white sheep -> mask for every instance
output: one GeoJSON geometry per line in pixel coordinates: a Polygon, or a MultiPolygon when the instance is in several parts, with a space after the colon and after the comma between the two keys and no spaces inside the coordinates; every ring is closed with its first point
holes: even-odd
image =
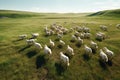
{"type": "Polygon", "coordinates": [[[90,47],[94,50],[96,50],[98,48],[97,43],[96,43],[92,41],[90,43],[90,47]]]}
{"type": "Polygon", "coordinates": [[[47,54],[52,54],[52,52],[50,48],[46,45],[44,47],[44,53],[47,54]]]}
{"type": "Polygon", "coordinates": [[[36,40],[37,39],[27,39],[26,41],[28,45],[32,45],[36,40]]]}
{"type": "Polygon", "coordinates": [[[106,37],[105,33],[99,32],[100,33],[96,33],[96,39],[101,41],[105,39],[106,37]]]}
{"type": "Polygon", "coordinates": [[[80,46],[83,44],[83,40],[79,37],[78,36],[77,45],[80,46]]]}
{"type": "Polygon", "coordinates": [[[79,37],[79,35],[80,35],[78,31],[77,32],[76,30],[74,35],[77,37],[79,37]]]}
{"type": "Polygon", "coordinates": [[[50,35],[54,35],[56,33],[52,30],[48,30],[50,31],[50,35]]]}
{"type": "Polygon", "coordinates": [[[63,40],[59,40],[59,42],[61,45],[65,45],[65,42],[63,40]]]}
{"type": "Polygon", "coordinates": [[[108,62],[108,58],[106,54],[104,53],[102,49],[100,49],[100,54],[99,52],[100,57],[103,61],[108,62]]]}
{"type": "Polygon", "coordinates": [[[45,32],[48,31],[48,27],[46,26],[44,29],[45,32]]]}
{"type": "Polygon", "coordinates": [[[80,38],[83,39],[84,39],[84,34],[82,33],[80,33],[80,38]]]}
{"type": "Polygon", "coordinates": [[[75,35],[72,35],[72,37],[71,41],[74,42],[78,39],[77,38],[75,35]]]}
{"type": "Polygon", "coordinates": [[[72,28],[70,28],[69,32],[73,32],[75,30],[72,28]]]}
{"type": "Polygon", "coordinates": [[[106,36],[105,33],[101,32],[98,33],[101,34],[105,40],[106,36]]]}
{"type": "Polygon", "coordinates": [[[69,53],[73,55],[74,55],[74,51],[73,48],[71,48],[68,44],[67,47],[67,53],[69,53]]]}
{"type": "Polygon", "coordinates": [[[87,32],[88,33],[82,33],[84,34],[84,38],[87,39],[89,39],[91,36],[91,34],[87,32]]]}
{"type": "Polygon", "coordinates": [[[54,47],[55,45],[55,43],[50,39],[49,38],[50,43],[50,47],[54,47]]]}
{"type": "Polygon", "coordinates": [[[57,34],[59,34],[63,35],[63,31],[59,29],[57,30],[57,34]]]}
{"type": "Polygon", "coordinates": [[[118,24],[117,23],[116,28],[120,29],[120,24],[118,24]]]}
{"type": "Polygon", "coordinates": [[[62,37],[63,39],[63,35],[61,34],[57,34],[57,38],[59,41],[62,37]]]}
{"type": "Polygon", "coordinates": [[[100,25],[100,29],[104,31],[107,31],[107,26],[101,25],[100,25]]]}
{"type": "Polygon", "coordinates": [[[77,29],[78,32],[82,32],[83,30],[84,29],[78,26],[77,29]]]}
{"type": "Polygon", "coordinates": [[[61,29],[63,32],[63,34],[67,34],[68,33],[68,29],[67,28],[63,28],[61,29]]]}
{"type": "Polygon", "coordinates": [[[21,35],[19,35],[19,39],[23,40],[23,39],[27,38],[27,35],[25,34],[21,35]]]}
{"type": "Polygon", "coordinates": [[[86,54],[91,55],[92,53],[92,49],[86,45],[84,45],[85,52],[86,54]]]}
{"type": "Polygon", "coordinates": [[[107,55],[109,60],[111,60],[113,58],[114,54],[114,52],[110,50],[106,47],[103,48],[103,49],[107,55]]]}
{"type": "Polygon", "coordinates": [[[32,37],[35,38],[39,36],[39,33],[32,33],[32,37]]]}
{"type": "Polygon", "coordinates": [[[40,43],[34,42],[34,46],[38,49],[42,49],[42,47],[40,43]]]}
{"type": "Polygon", "coordinates": [[[45,34],[46,36],[50,36],[51,34],[50,30],[46,31],[45,34]]]}
{"type": "Polygon", "coordinates": [[[70,65],[69,61],[69,57],[63,54],[63,52],[60,52],[60,58],[63,62],[67,64],[68,67],[70,65]]]}
{"type": "Polygon", "coordinates": [[[90,32],[90,28],[84,27],[83,26],[83,30],[85,33],[89,33],[90,32]]]}

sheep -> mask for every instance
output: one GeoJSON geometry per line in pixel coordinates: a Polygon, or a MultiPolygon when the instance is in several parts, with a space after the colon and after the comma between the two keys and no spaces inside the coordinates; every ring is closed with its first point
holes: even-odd
{"type": "Polygon", "coordinates": [[[46,54],[50,54],[51,56],[52,52],[51,50],[46,44],[44,47],[44,53],[46,54]]]}
{"type": "Polygon", "coordinates": [[[28,45],[32,45],[36,40],[37,39],[27,39],[26,41],[28,45]]]}
{"type": "Polygon", "coordinates": [[[88,33],[90,32],[90,28],[84,27],[83,28],[83,32],[88,33]]]}
{"type": "Polygon", "coordinates": [[[60,58],[63,62],[67,64],[68,67],[70,65],[69,61],[69,57],[63,54],[63,52],[60,52],[60,58]]]}
{"type": "Polygon", "coordinates": [[[73,48],[71,48],[68,44],[67,47],[67,53],[69,53],[73,55],[74,55],[74,51],[73,48]]]}
{"type": "Polygon", "coordinates": [[[61,40],[59,40],[59,41],[61,45],[65,45],[65,42],[61,40]]]}
{"type": "Polygon", "coordinates": [[[82,33],[80,33],[80,38],[83,39],[84,39],[84,34],[82,33]]]}
{"type": "Polygon", "coordinates": [[[103,36],[103,40],[107,38],[106,37],[105,33],[101,32],[98,33],[101,34],[103,36]]]}
{"type": "Polygon", "coordinates": [[[92,49],[86,45],[84,45],[85,53],[88,54],[89,57],[92,53],[92,49]]]}
{"type": "Polygon", "coordinates": [[[66,28],[62,28],[63,34],[67,34],[68,33],[68,29],[66,28]]]}
{"type": "Polygon", "coordinates": [[[100,49],[100,51],[99,55],[101,59],[105,62],[108,62],[108,58],[106,54],[104,53],[102,49],[100,49]]]}
{"type": "Polygon", "coordinates": [[[38,49],[42,49],[42,47],[40,43],[34,42],[34,46],[38,49]]]}
{"type": "Polygon", "coordinates": [[[57,34],[57,40],[59,40],[64,36],[62,34],[57,34]]]}
{"type": "Polygon", "coordinates": [[[59,34],[63,35],[63,31],[60,29],[58,29],[57,28],[56,33],[59,34]]]}
{"type": "Polygon", "coordinates": [[[103,36],[101,34],[97,33],[96,34],[96,39],[100,41],[102,41],[103,40],[103,36]]]}
{"type": "Polygon", "coordinates": [[[82,33],[84,34],[84,38],[87,39],[89,39],[91,36],[91,34],[87,32],[88,33],[82,33]]]}
{"type": "Polygon", "coordinates": [[[117,24],[116,27],[118,29],[120,29],[120,24],[117,24]]]}
{"type": "Polygon", "coordinates": [[[55,43],[50,39],[49,38],[50,43],[50,47],[54,47],[55,45],[55,43]]]}
{"type": "Polygon", "coordinates": [[[65,44],[65,42],[61,40],[59,40],[58,48],[62,48],[65,44]]]}
{"type": "Polygon", "coordinates": [[[82,32],[83,29],[81,27],[77,27],[77,30],[78,32],[82,32]]]}
{"type": "Polygon", "coordinates": [[[39,33],[32,33],[32,37],[35,38],[39,36],[39,33]]]}
{"type": "Polygon", "coordinates": [[[45,32],[45,36],[50,36],[51,34],[51,32],[49,30],[45,32]]]}
{"type": "Polygon", "coordinates": [[[79,37],[78,36],[77,44],[75,45],[80,46],[83,44],[83,40],[79,37]]]}
{"type": "Polygon", "coordinates": [[[73,32],[75,30],[72,28],[70,28],[69,32],[73,32]]]}
{"type": "Polygon", "coordinates": [[[27,38],[27,35],[25,34],[21,35],[19,35],[19,39],[23,40],[23,39],[27,38]]]}
{"type": "Polygon", "coordinates": [[[51,28],[53,30],[55,30],[56,26],[55,24],[51,25],[50,29],[51,28]]]}
{"type": "Polygon", "coordinates": [[[101,25],[100,25],[100,29],[104,31],[107,31],[107,26],[101,25]]]}
{"type": "Polygon", "coordinates": [[[114,54],[114,52],[110,50],[106,47],[103,48],[103,49],[107,55],[109,60],[111,60],[113,58],[114,54]]]}
{"type": "Polygon", "coordinates": [[[92,41],[90,42],[90,46],[92,50],[92,52],[96,52],[96,51],[98,48],[97,43],[96,43],[92,41]]]}
{"type": "Polygon", "coordinates": [[[77,39],[78,38],[74,35],[72,35],[72,37],[71,42],[75,42],[77,39]]]}
{"type": "Polygon", "coordinates": [[[77,37],[79,37],[79,35],[80,35],[78,31],[77,32],[76,30],[74,35],[77,37]]]}
{"type": "Polygon", "coordinates": [[[99,32],[100,33],[96,33],[96,39],[100,41],[103,41],[106,37],[105,33],[99,32]]]}
{"type": "Polygon", "coordinates": [[[47,25],[44,30],[45,32],[48,31],[47,25]]]}

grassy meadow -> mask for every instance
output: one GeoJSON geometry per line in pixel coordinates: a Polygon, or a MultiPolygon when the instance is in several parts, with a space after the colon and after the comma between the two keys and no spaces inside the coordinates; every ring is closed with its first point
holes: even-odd
{"type": "Polygon", "coordinates": [[[120,17],[108,16],[87,16],[92,13],[75,13],[77,14],[71,13],[62,14],[54,13],[38,13],[26,12],[10,11],[6,11],[2,10],[4,11],[0,11],[0,80],[120,80],[120,29],[116,29],[116,24],[120,23],[120,17]],[[91,30],[91,39],[84,39],[84,43],[80,48],[76,47],[75,43],[70,43],[71,35],[75,33],[74,32],[64,35],[62,39],[67,44],[63,48],[59,49],[57,46],[59,42],[55,40],[56,36],[55,35],[46,37],[44,31],[45,25],[49,26],[54,23],[60,24],[69,29],[78,25],[79,26],[84,26],[89,27],[91,30]],[[41,43],[43,47],[46,43],[48,46],[49,42],[49,39],[52,39],[55,43],[55,48],[52,49],[53,54],[51,55],[44,55],[44,53],[43,49],[39,51],[33,46],[27,46],[26,41],[24,40],[18,40],[18,36],[22,34],[27,34],[29,39],[31,37],[31,33],[38,33],[41,35],[37,38],[37,42],[41,43]],[[60,65],[59,52],[61,51],[65,51],[67,47],[68,43],[74,50],[75,54],[74,56],[70,58],[70,66],[65,68],[60,65]],[[100,49],[104,47],[105,46],[107,47],[115,53],[115,55],[111,63],[109,64],[102,64],[99,60],[99,49],[100,49]],[[92,57],[88,60],[85,58],[84,53],[84,44],[90,45],[90,40],[92,40],[98,43],[98,48],[97,53],[92,55],[92,57]],[[95,34],[99,31],[106,33],[106,34],[110,37],[104,40],[105,41],[100,42],[95,39],[95,34]],[[99,25],[104,25],[108,26],[108,31],[102,31],[99,27],[99,25]]]}

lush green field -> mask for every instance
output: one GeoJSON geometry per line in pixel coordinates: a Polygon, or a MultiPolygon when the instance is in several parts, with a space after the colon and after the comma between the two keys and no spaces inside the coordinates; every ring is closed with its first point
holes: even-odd
{"type": "MultiPolygon", "coordinates": [[[[120,23],[120,17],[92,17],[86,16],[89,14],[75,14],[71,13],[67,14],[45,13],[34,13],[22,12],[4,11],[0,11],[0,80],[120,80],[120,29],[116,29],[116,24],[120,23]],[[57,48],[58,43],[56,40],[55,42],[56,36],[52,36],[46,37],[44,35],[44,28],[47,24],[49,26],[54,23],[61,24],[65,27],[69,29],[77,25],[82,26],[84,25],[90,28],[92,36],[91,39],[92,40],[98,43],[99,48],[96,54],[93,54],[91,58],[89,60],[85,58],[84,53],[84,47],[83,45],[79,48],[75,46],[75,43],[70,43],[71,35],[75,33],[69,33],[65,35],[64,35],[63,39],[66,43],[66,45],[69,44],[74,49],[75,55],[71,58],[70,59],[70,66],[66,68],[62,67],[59,63],[60,63],[59,54],[60,51],[65,51],[67,47],[65,46],[61,49],[57,48]],[[45,43],[46,44],[49,44],[49,40],[50,38],[54,41],[56,46],[52,50],[53,54],[49,56],[45,55],[44,54],[43,50],[40,51],[36,50],[34,46],[28,47],[25,40],[18,40],[18,35],[23,34],[27,34],[29,38],[31,37],[31,33],[33,33],[36,32],[40,34],[41,35],[37,38],[37,42],[41,43],[43,47],[45,43]],[[114,58],[111,63],[104,64],[99,61],[99,49],[104,48],[102,47],[107,46],[110,50],[114,51],[115,55],[114,58]],[[99,31],[104,32],[111,38],[109,38],[101,42],[95,40],[95,33],[99,31]],[[108,31],[106,32],[101,30],[98,26],[102,24],[108,26],[108,31]],[[12,14],[16,14],[16,16],[10,15],[12,14]]],[[[84,39],[84,44],[90,45],[90,40],[84,39]]]]}

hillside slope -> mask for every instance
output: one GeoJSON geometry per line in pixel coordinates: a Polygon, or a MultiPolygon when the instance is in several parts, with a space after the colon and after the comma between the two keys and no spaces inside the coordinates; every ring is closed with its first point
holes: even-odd
{"type": "Polygon", "coordinates": [[[120,17],[120,9],[116,9],[114,10],[109,10],[101,11],[94,13],[93,13],[87,16],[102,16],[115,17],[120,17]]]}
{"type": "Polygon", "coordinates": [[[39,14],[31,12],[20,11],[8,10],[0,10],[0,18],[18,18],[29,17],[38,16],[39,14]]]}

